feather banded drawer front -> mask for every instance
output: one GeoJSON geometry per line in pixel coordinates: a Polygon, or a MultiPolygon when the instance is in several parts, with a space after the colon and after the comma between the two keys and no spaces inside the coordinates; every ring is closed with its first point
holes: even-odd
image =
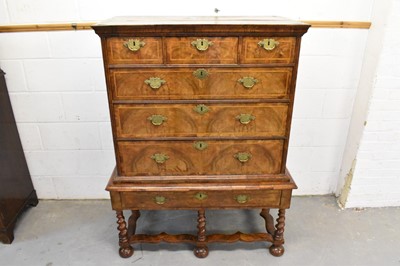
{"type": "Polygon", "coordinates": [[[271,242],[270,253],[275,256],[283,255],[285,212],[290,206],[292,191],[296,186],[285,166],[287,155],[301,37],[308,29],[310,25],[273,17],[117,17],[92,26],[101,39],[116,160],[117,164],[107,186],[111,196],[112,208],[116,211],[119,234],[119,253],[121,257],[128,258],[135,252],[130,244],[143,242],[156,243],[163,241],[171,243],[190,242],[194,244],[194,254],[201,259],[208,255],[207,244],[212,242],[259,241],[271,242]],[[197,234],[170,235],[165,233],[154,235],[136,233],[136,224],[142,210],[163,210],[183,209],[197,211],[197,234]],[[232,235],[206,234],[206,209],[242,209],[261,209],[260,216],[265,219],[266,232],[244,234],[239,231],[232,235]],[[276,224],[268,211],[272,208],[278,209],[276,224]],[[124,211],[131,211],[128,221],[124,218],[124,211]]]}

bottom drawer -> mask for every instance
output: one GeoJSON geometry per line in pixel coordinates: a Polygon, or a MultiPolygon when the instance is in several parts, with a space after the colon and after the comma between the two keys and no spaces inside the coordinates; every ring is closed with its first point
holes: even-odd
{"type": "Polygon", "coordinates": [[[179,191],[173,192],[169,191],[157,192],[152,191],[125,192],[120,192],[120,196],[121,204],[123,209],[184,209],[207,208],[216,208],[220,209],[227,208],[278,208],[281,204],[281,197],[284,190],[224,190],[219,190],[217,191],[179,191]]]}
{"type": "Polygon", "coordinates": [[[180,175],[202,175],[206,174],[213,175],[243,175],[266,174],[280,174],[284,140],[208,140],[206,141],[134,141],[136,142],[122,141],[118,142],[118,148],[119,172],[121,176],[180,175]]]}

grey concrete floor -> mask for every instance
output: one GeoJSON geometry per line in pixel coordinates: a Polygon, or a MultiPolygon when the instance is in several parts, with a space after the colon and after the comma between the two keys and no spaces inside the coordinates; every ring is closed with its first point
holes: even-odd
{"type": "MultiPolygon", "coordinates": [[[[28,209],[20,218],[15,229],[15,241],[10,245],[0,244],[0,265],[41,265],[45,266],[70,265],[166,265],[182,266],[193,265],[243,266],[260,265],[400,265],[400,208],[380,208],[357,210],[339,210],[333,196],[318,196],[313,197],[294,197],[291,209],[287,211],[285,234],[285,254],[279,258],[271,256],[268,251],[269,243],[259,242],[253,243],[209,244],[210,255],[205,259],[197,259],[192,252],[193,246],[189,244],[134,244],[135,253],[131,258],[123,259],[118,256],[118,240],[115,215],[111,209],[109,201],[41,201],[37,207],[28,209]]],[[[138,232],[157,233],[163,231],[174,233],[195,233],[197,213],[193,211],[143,211],[138,223],[138,232]]],[[[257,210],[206,211],[208,232],[216,232],[233,233],[239,230],[243,232],[264,231],[264,223],[257,210]]]]}

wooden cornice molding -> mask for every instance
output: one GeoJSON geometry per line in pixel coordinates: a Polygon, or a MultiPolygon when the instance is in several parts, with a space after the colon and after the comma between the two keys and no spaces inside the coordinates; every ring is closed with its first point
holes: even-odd
{"type": "MultiPolygon", "coordinates": [[[[55,31],[78,30],[91,30],[92,25],[96,24],[96,22],[83,22],[79,23],[62,23],[40,24],[24,24],[4,25],[0,25],[0,33],[11,32],[25,32],[48,31],[55,31]]],[[[310,27],[319,28],[344,28],[365,29],[369,29],[371,25],[371,22],[355,21],[302,21],[312,26],[310,27]]]]}

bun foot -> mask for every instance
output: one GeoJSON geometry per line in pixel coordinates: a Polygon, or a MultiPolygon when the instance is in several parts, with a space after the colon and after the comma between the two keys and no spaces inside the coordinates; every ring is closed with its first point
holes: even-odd
{"type": "Polygon", "coordinates": [[[196,247],[193,252],[194,252],[194,255],[198,258],[204,258],[208,256],[209,250],[208,252],[208,247],[206,246],[202,247],[196,247]]]}
{"type": "Polygon", "coordinates": [[[284,248],[281,244],[280,246],[271,245],[269,249],[270,253],[274,256],[279,257],[283,255],[284,253],[284,248]]]}
{"type": "Polygon", "coordinates": [[[126,248],[120,248],[119,251],[119,255],[123,258],[128,258],[132,256],[134,252],[133,248],[130,246],[126,248]]]}

